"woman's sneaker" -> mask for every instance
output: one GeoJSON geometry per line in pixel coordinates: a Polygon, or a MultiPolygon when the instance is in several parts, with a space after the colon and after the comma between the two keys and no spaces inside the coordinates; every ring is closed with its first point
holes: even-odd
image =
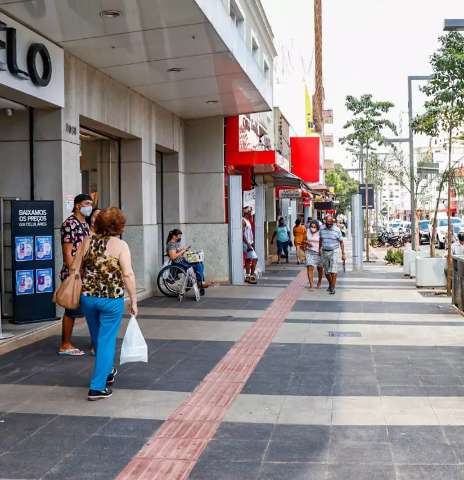
{"type": "Polygon", "coordinates": [[[106,383],[108,384],[106,385],[111,385],[114,383],[115,379],[115,378],[118,374],[118,370],[115,368],[114,367],[109,375],[108,375],[106,383]]]}
{"type": "Polygon", "coordinates": [[[106,387],[105,390],[101,391],[95,390],[89,390],[88,395],[88,400],[91,401],[95,401],[108,398],[112,396],[112,390],[108,387],[106,387]]]}

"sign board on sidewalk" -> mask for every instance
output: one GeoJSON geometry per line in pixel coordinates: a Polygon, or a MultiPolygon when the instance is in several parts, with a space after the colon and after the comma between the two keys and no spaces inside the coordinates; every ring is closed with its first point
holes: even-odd
{"type": "Polygon", "coordinates": [[[52,299],[54,288],[55,271],[53,222],[54,218],[54,205],[52,201],[18,201],[12,201],[11,212],[12,272],[14,316],[14,323],[29,323],[50,320],[56,318],[56,309],[52,299]]]}
{"type": "MultiPolygon", "coordinates": [[[[370,209],[374,209],[374,188],[372,184],[368,184],[368,208],[370,209]]],[[[359,193],[361,194],[362,204],[362,208],[365,209],[366,207],[366,199],[365,188],[365,184],[360,184],[359,187],[359,193]]]]}

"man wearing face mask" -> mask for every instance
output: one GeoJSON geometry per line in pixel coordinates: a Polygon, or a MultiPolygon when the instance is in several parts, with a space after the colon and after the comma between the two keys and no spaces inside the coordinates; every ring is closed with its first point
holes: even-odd
{"type": "MultiPolygon", "coordinates": [[[[60,274],[61,282],[69,276],[69,269],[73,262],[74,257],[79,247],[85,238],[90,235],[90,230],[85,218],[91,215],[93,208],[92,198],[86,194],[79,194],[74,199],[74,206],[72,214],[63,223],[61,229],[61,239],[63,258],[63,266],[60,274]]],[[[72,344],[71,339],[75,319],[83,317],[84,315],[80,307],[72,310],[66,309],[63,318],[61,344],[58,353],[59,355],[78,356],[84,355],[83,351],[77,348],[72,344]]]]}
{"type": "Polygon", "coordinates": [[[343,238],[340,229],[334,225],[334,218],[330,215],[325,218],[325,226],[321,228],[320,233],[319,253],[322,257],[322,263],[329,285],[328,292],[331,294],[335,294],[335,289],[338,269],[338,265],[340,258],[340,249],[342,254],[342,260],[345,261],[345,255],[343,238]]]}

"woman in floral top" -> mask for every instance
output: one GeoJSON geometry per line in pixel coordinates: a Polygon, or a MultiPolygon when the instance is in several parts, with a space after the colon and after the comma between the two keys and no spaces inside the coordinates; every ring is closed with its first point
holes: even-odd
{"type": "Polygon", "coordinates": [[[127,288],[131,305],[130,310],[133,316],[138,314],[135,280],[135,276],[132,268],[130,251],[126,242],[118,238],[123,232],[126,220],[121,210],[117,208],[108,208],[101,211],[95,219],[95,235],[87,239],[81,247],[84,251],[82,274],[82,285],[81,304],[83,308],[96,354],[96,360],[88,394],[88,400],[98,400],[107,398],[112,395],[111,387],[118,372],[114,366],[114,361],[117,335],[119,331],[124,309],[124,295],[127,288]]]}

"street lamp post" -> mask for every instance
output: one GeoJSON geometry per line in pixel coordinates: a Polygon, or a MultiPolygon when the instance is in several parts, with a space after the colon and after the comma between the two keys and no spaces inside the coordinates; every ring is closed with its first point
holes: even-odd
{"type": "Polygon", "coordinates": [[[444,22],[444,26],[443,30],[448,32],[455,31],[464,31],[464,19],[445,19],[444,22]]]}
{"type": "Polygon", "coordinates": [[[410,186],[410,197],[411,219],[411,244],[412,250],[416,250],[417,246],[416,237],[416,209],[415,186],[414,142],[414,133],[412,128],[413,110],[412,85],[412,81],[423,81],[430,80],[432,76],[424,76],[417,75],[413,76],[408,76],[408,109],[409,131],[409,136],[404,138],[400,138],[386,139],[387,143],[409,143],[409,164],[410,186]]]}

